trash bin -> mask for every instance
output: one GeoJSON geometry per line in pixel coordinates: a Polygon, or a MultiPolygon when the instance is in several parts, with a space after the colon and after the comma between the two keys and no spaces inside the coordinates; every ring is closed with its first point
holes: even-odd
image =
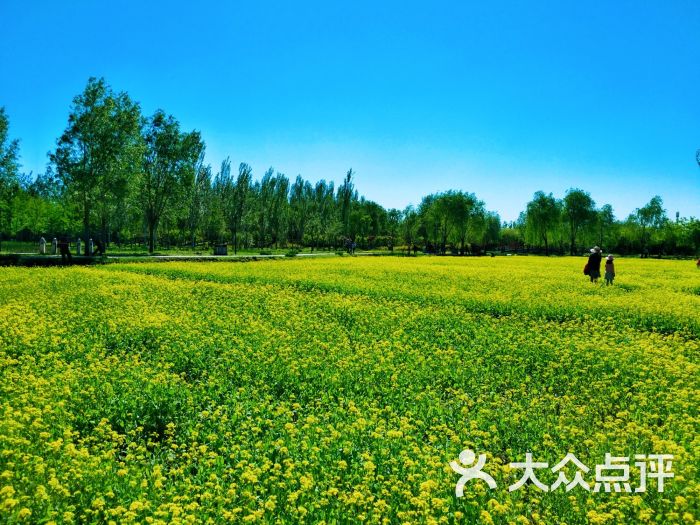
{"type": "Polygon", "coordinates": [[[214,255],[226,255],[228,254],[227,249],[227,244],[216,244],[214,250],[214,255]]]}

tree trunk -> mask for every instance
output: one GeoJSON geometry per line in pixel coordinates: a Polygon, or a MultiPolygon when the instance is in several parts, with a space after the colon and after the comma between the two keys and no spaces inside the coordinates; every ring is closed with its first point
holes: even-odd
{"type": "Polygon", "coordinates": [[[149,237],[148,241],[149,245],[148,246],[149,254],[153,254],[154,252],[155,246],[155,242],[156,224],[153,222],[149,221],[148,230],[149,237]]]}
{"type": "Polygon", "coordinates": [[[88,193],[84,192],[84,207],[83,226],[84,230],[83,235],[84,236],[83,241],[85,242],[86,250],[86,255],[92,255],[91,253],[87,253],[89,250],[90,226],[90,210],[88,202],[87,194],[88,193]]]}
{"type": "Polygon", "coordinates": [[[575,253],[575,241],[576,233],[574,225],[572,223],[571,227],[570,238],[570,254],[572,257],[575,253]]]}

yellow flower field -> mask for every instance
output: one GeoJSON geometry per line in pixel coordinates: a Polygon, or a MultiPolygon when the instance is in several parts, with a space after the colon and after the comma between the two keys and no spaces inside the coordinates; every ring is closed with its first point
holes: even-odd
{"type": "Polygon", "coordinates": [[[585,259],[528,257],[469,258],[302,257],[251,263],[134,263],[81,268],[0,269],[0,523],[434,523],[559,524],[696,523],[700,504],[700,314],[700,273],[691,261],[617,259],[615,286],[592,285],[581,272],[585,259]],[[645,492],[592,492],[595,468],[608,454],[630,457],[632,485],[642,473],[634,464],[635,454],[673,454],[672,473],[661,493],[649,478],[645,492]],[[584,477],[592,487],[543,491],[530,483],[515,491],[508,490],[523,474],[508,464],[523,461],[527,452],[550,467],[535,473],[549,487],[558,477],[551,469],[570,452],[591,469],[584,477]],[[450,466],[465,448],[487,455],[485,470],[499,484],[494,490],[478,479],[466,482],[462,499],[455,496],[456,474],[450,466]]]}

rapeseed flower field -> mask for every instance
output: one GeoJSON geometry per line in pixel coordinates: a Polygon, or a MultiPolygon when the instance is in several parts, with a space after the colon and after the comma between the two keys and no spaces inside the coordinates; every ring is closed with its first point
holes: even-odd
{"type": "Polygon", "coordinates": [[[410,523],[559,524],[696,523],[700,501],[700,366],[700,274],[689,261],[618,259],[615,286],[592,285],[582,274],[584,259],[527,257],[475,258],[338,257],[245,263],[137,263],[78,268],[6,269],[0,270],[0,523],[410,523]],[[592,491],[596,467],[607,455],[630,458],[633,486],[642,474],[634,455],[673,454],[672,473],[661,493],[651,478],[643,492],[592,491]],[[536,471],[541,482],[551,488],[558,476],[550,469],[570,453],[591,469],[584,477],[591,487],[543,491],[531,483],[511,492],[508,488],[523,475],[509,464],[524,461],[526,453],[551,468],[536,471]],[[481,480],[466,481],[462,498],[455,495],[456,474],[450,466],[466,448],[487,456],[484,469],[498,484],[493,490],[481,480]]]}

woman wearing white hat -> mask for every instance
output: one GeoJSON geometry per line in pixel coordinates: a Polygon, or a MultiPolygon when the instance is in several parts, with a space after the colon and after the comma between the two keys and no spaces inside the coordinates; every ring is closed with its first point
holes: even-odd
{"type": "Polygon", "coordinates": [[[602,256],[600,247],[595,246],[590,250],[591,254],[589,257],[587,266],[588,270],[588,274],[592,283],[596,283],[601,275],[600,268],[602,256]]]}

